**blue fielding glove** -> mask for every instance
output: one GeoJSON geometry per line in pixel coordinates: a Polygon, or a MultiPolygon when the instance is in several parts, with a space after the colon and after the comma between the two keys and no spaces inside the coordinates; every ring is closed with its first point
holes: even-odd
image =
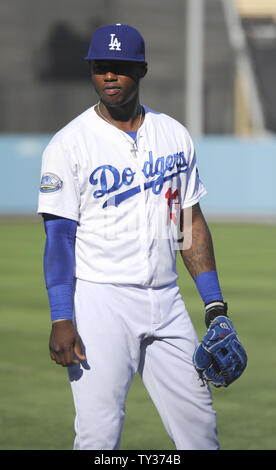
{"type": "Polygon", "coordinates": [[[245,351],[237,336],[236,330],[227,315],[227,305],[222,302],[213,302],[208,312],[208,306],[206,306],[206,324],[208,329],[203,339],[196,349],[193,356],[193,362],[201,380],[205,383],[210,382],[216,387],[228,386],[240,376],[246,367],[247,363],[247,356],[245,351]]]}

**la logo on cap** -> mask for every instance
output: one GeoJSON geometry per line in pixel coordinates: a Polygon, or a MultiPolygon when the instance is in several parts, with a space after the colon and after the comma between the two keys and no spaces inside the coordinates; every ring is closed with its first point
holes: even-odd
{"type": "Polygon", "coordinates": [[[121,42],[119,42],[117,37],[116,37],[115,33],[114,33],[110,34],[110,36],[111,38],[109,46],[109,50],[114,50],[121,51],[121,42]]]}
{"type": "MultiPolygon", "coordinates": [[[[115,36],[115,32],[114,34],[110,34],[111,39],[110,42],[109,46],[109,50],[116,50],[121,51],[121,41],[120,43],[116,37],[115,36]]],[[[119,23],[115,25],[117,26],[121,26],[121,24],[119,23]]]]}

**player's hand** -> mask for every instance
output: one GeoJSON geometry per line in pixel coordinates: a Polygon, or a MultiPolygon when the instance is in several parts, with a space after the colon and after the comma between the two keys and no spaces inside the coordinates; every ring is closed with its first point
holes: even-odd
{"type": "Polygon", "coordinates": [[[222,305],[219,308],[216,304],[214,307],[206,308],[206,325],[208,329],[203,339],[196,349],[193,356],[193,363],[199,375],[203,382],[210,382],[216,387],[226,387],[241,376],[247,364],[247,355],[238,337],[232,322],[228,317],[227,312],[227,304],[221,302],[222,305]]]}
{"type": "Polygon", "coordinates": [[[83,352],[83,348],[82,344],[81,339],[76,329],[71,320],[63,320],[61,321],[53,322],[52,327],[49,344],[50,354],[51,359],[61,366],[66,367],[74,365],[81,361],[86,361],[86,358],[83,352]]]}

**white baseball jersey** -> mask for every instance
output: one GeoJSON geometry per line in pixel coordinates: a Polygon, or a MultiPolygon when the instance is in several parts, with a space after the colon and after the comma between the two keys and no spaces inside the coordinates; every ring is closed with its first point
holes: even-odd
{"type": "Polygon", "coordinates": [[[145,119],[137,134],[137,150],[136,155],[131,152],[133,144],[132,138],[98,116],[94,105],[76,118],[53,137],[43,154],[38,213],[48,213],[78,221],[75,252],[76,258],[76,278],[99,283],[128,284],[156,287],[167,285],[175,281],[177,277],[175,262],[179,220],[180,211],[197,203],[206,191],[198,175],[193,143],[185,127],[171,117],[154,111],[145,106],[145,119]]]}

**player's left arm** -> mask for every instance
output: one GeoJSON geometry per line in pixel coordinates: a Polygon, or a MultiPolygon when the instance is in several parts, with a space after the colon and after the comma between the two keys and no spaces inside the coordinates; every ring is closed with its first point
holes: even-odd
{"type": "MultiPolygon", "coordinates": [[[[190,208],[183,209],[182,220],[187,221],[184,211],[192,211],[191,216],[191,222],[189,219],[189,234],[192,238],[188,248],[181,249],[181,255],[187,269],[194,281],[205,306],[206,311],[205,322],[208,329],[211,321],[218,315],[227,315],[227,310],[223,298],[217,272],[213,243],[210,230],[200,207],[199,202],[190,208]]],[[[187,234],[187,227],[182,226],[182,232],[187,234]]],[[[182,245],[185,247],[185,243],[182,245]]]]}
{"type": "MultiPolygon", "coordinates": [[[[212,239],[210,231],[204,216],[201,210],[199,203],[198,203],[191,208],[186,209],[188,211],[192,210],[192,235],[191,244],[188,249],[181,250],[181,255],[185,265],[194,280],[199,274],[216,269],[215,257],[212,239]]],[[[186,220],[184,213],[185,209],[184,208],[182,220],[186,220]]],[[[181,227],[184,234],[185,232],[185,227],[181,227]]]]}
{"type": "MultiPolygon", "coordinates": [[[[228,309],[227,304],[223,298],[217,273],[213,243],[210,230],[200,207],[199,202],[192,207],[184,210],[192,210],[191,233],[191,242],[187,249],[181,249],[181,255],[187,269],[194,281],[205,306],[205,323],[207,328],[207,332],[199,346],[196,350],[194,356],[194,364],[201,378],[211,382],[216,386],[227,386],[240,376],[246,366],[247,360],[246,354],[238,338],[232,322],[228,317],[227,311],[228,309]]],[[[183,211],[182,218],[183,221],[187,220],[183,211]]],[[[185,227],[182,227],[182,231],[185,235],[185,227]]]]}

